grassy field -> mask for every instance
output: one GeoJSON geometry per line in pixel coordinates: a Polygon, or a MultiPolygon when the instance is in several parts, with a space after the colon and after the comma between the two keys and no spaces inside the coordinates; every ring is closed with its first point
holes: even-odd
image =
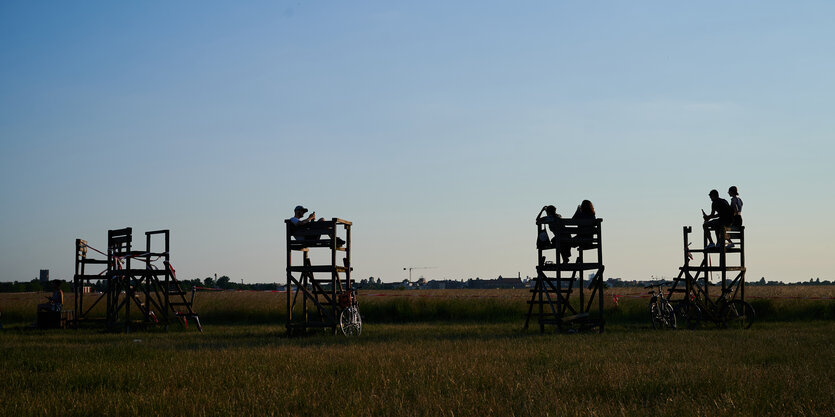
{"type": "MultiPolygon", "coordinates": [[[[776,303],[770,317],[747,331],[716,330],[652,332],[645,315],[646,299],[622,299],[617,308],[608,300],[607,315],[611,317],[605,334],[544,335],[521,332],[524,291],[445,291],[422,294],[432,297],[369,296],[360,300],[366,322],[362,337],[351,339],[323,334],[291,339],[282,336],[280,293],[200,293],[197,307],[205,317],[205,334],[182,330],[108,334],[93,330],[39,331],[6,322],[7,313],[29,308],[39,295],[0,295],[5,330],[0,331],[0,415],[184,415],[188,416],[255,415],[579,415],[678,416],[769,415],[830,416],[835,406],[835,320],[803,320],[810,311],[830,311],[833,301],[763,300],[776,303]],[[231,312],[237,315],[222,321],[210,319],[231,312]],[[368,319],[393,313],[389,320],[368,319]]],[[[812,288],[822,297],[832,289],[812,288]]]]}
{"type": "Polygon", "coordinates": [[[521,334],[517,324],[382,324],[366,326],[363,337],[352,339],[322,335],[293,339],[283,338],[281,326],[209,326],[203,335],[192,332],[109,334],[86,331],[8,331],[0,336],[0,384],[0,414],[5,415],[368,415],[705,415],[832,415],[835,379],[835,322],[766,323],[747,331],[652,332],[644,327],[613,326],[604,334],[555,335],[521,334]]]}
{"type": "MultiPolygon", "coordinates": [[[[525,302],[530,296],[529,290],[448,290],[388,291],[374,290],[360,291],[359,296],[363,317],[367,322],[382,323],[431,322],[445,321],[520,322],[527,311],[525,302]]],[[[194,306],[206,324],[267,324],[284,323],[285,293],[269,292],[226,291],[197,293],[194,306]]],[[[835,286],[798,286],[764,287],[749,286],[746,290],[748,301],[754,306],[759,321],[835,320],[835,300],[768,299],[760,297],[835,297],[835,286]]],[[[647,320],[647,299],[631,297],[646,294],[646,290],[638,288],[616,288],[607,290],[604,299],[607,323],[641,323],[647,320]],[[612,299],[613,294],[626,295],[616,305],[612,299]]],[[[35,321],[35,306],[44,300],[49,293],[0,293],[0,322],[7,326],[30,324],[35,321]]],[[[66,294],[65,306],[72,306],[73,294],[66,294]]],[[[103,309],[97,307],[95,313],[103,317],[103,309]]]]}

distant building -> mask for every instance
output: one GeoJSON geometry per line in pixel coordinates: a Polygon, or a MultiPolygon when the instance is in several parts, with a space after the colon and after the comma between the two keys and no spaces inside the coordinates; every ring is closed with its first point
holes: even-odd
{"type": "Polygon", "coordinates": [[[514,288],[525,288],[525,285],[521,278],[504,278],[500,276],[496,279],[490,279],[482,280],[479,278],[468,280],[467,287],[471,289],[481,289],[514,288]]]}
{"type": "Polygon", "coordinates": [[[49,275],[49,270],[47,269],[41,269],[40,271],[39,280],[42,284],[46,284],[50,282],[49,275]]]}

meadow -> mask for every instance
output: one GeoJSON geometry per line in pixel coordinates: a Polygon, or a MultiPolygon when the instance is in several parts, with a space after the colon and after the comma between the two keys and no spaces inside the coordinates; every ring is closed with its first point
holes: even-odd
{"type": "MultiPolygon", "coordinates": [[[[529,289],[507,290],[359,290],[362,318],[371,323],[454,322],[520,322],[527,311],[525,302],[530,296],[529,289]]],[[[205,324],[269,324],[284,323],[286,294],[278,292],[248,291],[197,292],[195,306],[205,324]]],[[[835,300],[804,300],[791,297],[835,297],[835,286],[747,286],[746,296],[757,312],[757,320],[769,322],[778,321],[835,320],[835,300]]],[[[646,289],[625,287],[605,290],[604,307],[607,323],[639,324],[647,321],[647,306],[646,289]],[[624,296],[615,303],[612,295],[624,296]]],[[[0,322],[7,326],[27,325],[36,321],[35,306],[45,300],[45,293],[0,293],[0,322]]],[[[67,292],[65,305],[72,309],[73,295],[67,292]]],[[[105,311],[97,305],[92,314],[103,316],[105,311]]]]}
{"type": "MultiPolygon", "coordinates": [[[[175,328],[168,333],[152,330],[127,334],[111,334],[92,329],[46,331],[27,329],[28,312],[39,294],[0,294],[3,329],[0,334],[0,415],[183,415],[187,416],[254,415],[619,415],[634,416],[657,415],[831,415],[835,402],[835,324],[832,300],[750,299],[767,313],[749,330],[652,331],[646,316],[646,298],[622,298],[618,304],[607,298],[607,328],[604,334],[557,335],[522,331],[525,291],[434,291],[369,291],[359,299],[365,322],[362,337],[349,339],[322,333],[300,338],[286,338],[281,323],[282,293],[231,292],[198,294],[196,305],[204,321],[205,333],[175,328]]],[[[748,296],[831,296],[833,287],[748,287],[748,296]]],[[[639,295],[644,291],[612,289],[607,294],[639,295]]]]}

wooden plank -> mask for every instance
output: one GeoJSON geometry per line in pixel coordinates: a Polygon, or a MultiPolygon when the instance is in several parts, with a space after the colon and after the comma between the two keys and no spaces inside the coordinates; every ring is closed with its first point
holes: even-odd
{"type": "Polygon", "coordinates": [[[115,246],[120,246],[123,244],[131,243],[132,239],[132,228],[126,228],[122,229],[108,230],[108,245],[112,247],[115,246]]]}
{"type": "Polygon", "coordinates": [[[565,263],[561,264],[545,264],[540,267],[542,271],[581,271],[597,269],[601,267],[601,263],[565,263]]]}
{"type": "Polygon", "coordinates": [[[294,236],[305,236],[327,234],[332,234],[335,230],[333,224],[326,222],[314,222],[299,226],[294,226],[291,231],[294,236]]]}
{"type": "Polygon", "coordinates": [[[146,236],[148,236],[156,234],[168,234],[170,231],[167,229],[160,229],[162,230],[158,230],[145,232],[146,236]]]}
{"type": "Polygon", "coordinates": [[[592,226],[598,229],[601,223],[603,219],[576,219],[560,218],[556,219],[556,223],[567,226],[592,226]]]}
{"type": "Polygon", "coordinates": [[[591,315],[588,313],[581,313],[573,315],[562,317],[562,323],[566,323],[579,320],[588,318],[591,315]]]}
{"type": "MultiPolygon", "coordinates": [[[[323,239],[321,240],[294,240],[290,242],[290,246],[291,250],[302,250],[308,248],[331,248],[333,245],[333,240],[329,239],[323,239]]],[[[344,245],[335,249],[341,251],[347,250],[347,245],[344,245]]]]}
{"type": "Polygon", "coordinates": [[[339,272],[346,272],[346,267],[327,265],[318,265],[316,266],[297,266],[289,267],[288,270],[292,272],[307,272],[316,273],[339,272]]]}
{"type": "MultiPolygon", "coordinates": [[[[577,278],[565,277],[552,277],[542,276],[538,278],[546,281],[555,282],[559,280],[561,282],[571,282],[577,280],[577,278]]],[[[542,271],[537,271],[540,272],[542,271]]]]}
{"type": "MultiPolygon", "coordinates": [[[[689,249],[689,252],[694,253],[719,254],[723,252],[721,248],[706,248],[704,249],[689,249]]],[[[733,248],[726,248],[724,253],[742,253],[741,245],[737,245],[733,248]]]]}
{"type": "Polygon", "coordinates": [[[138,277],[159,276],[164,276],[169,272],[165,270],[141,269],[120,269],[109,271],[106,275],[109,277],[138,277]]]}
{"type": "Polygon", "coordinates": [[[129,256],[133,258],[140,257],[150,256],[151,257],[162,257],[168,255],[168,254],[164,252],[158,253],[160,252],[154,252],[135,250],[128,251],[122,251],[119,255],[123,257],[125,256],[129,256]]]}

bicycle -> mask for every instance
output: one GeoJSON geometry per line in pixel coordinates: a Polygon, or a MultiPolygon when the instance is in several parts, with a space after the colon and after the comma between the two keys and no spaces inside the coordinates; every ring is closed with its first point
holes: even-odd
{"type": "Polygon", "coordinates": [[[650,316],[652,323],[653,329],[664,329],[668,328],[672,329],[676,329],[676,316],[673,308],[668,299],[663,296],[662,286],[667,285],[664,281],[660,283],[653,284],[643,287],[646,289],[652,289],[649,293],[651,296],[649,304],[650,316]],[[657,287],[657,291],[653,289],[657,287]]]}
{"type": "Polygon", "coordinates": [[[715,302],[708,297],[706,292],[700,285],[695,285],[695,293],[691,294],[676,306],[676,315],[685,320],[688,328],[693,329],[699,327],[702,321],[707,320],[711,321],[721,328],[728,328],[749,329],[755,320],[756,312],[750,304],[740,299],[728,299],[727,295],[734,292],[733,288],[734,280],[729,287],[722,290],[720,295],[715,302]]]}
{"type": "Polygon", "coordinates": [[[356,291],[352,290],[341,292],[338,297],[339,307],[341,311],[339,314],[339,328],[345,336],[359,336],[362,331],[362,320],[359,312],[356,291]]]}

